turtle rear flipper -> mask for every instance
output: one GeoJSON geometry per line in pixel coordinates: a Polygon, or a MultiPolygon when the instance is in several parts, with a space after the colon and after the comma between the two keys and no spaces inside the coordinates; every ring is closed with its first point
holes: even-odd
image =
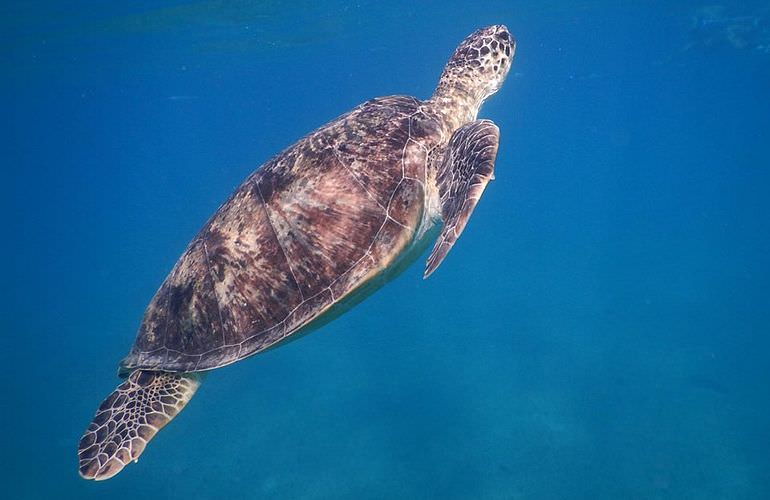
{"type": "Polygon", "coordinates": [[[427,261],[424,277],[430,276],[439,266],[463,231],[488,182],[494,178],[494,166],[498,149],[499,137],[499,128],[491,120],[477,120],[460,127],[452,136],[438,171],[437,181],[441,202],[441,213],[444,223],[444,227],[427,261]]]}
{"type": "Polygon", "coordinates": [[[181,411],[201,384],[198,375],[136,370],[103,401],[79,443],[78,450],[80,475],[87,479],[102,480],[111,478],[119,472],[131,461],[136,461],[155,434],[181,411]]]}

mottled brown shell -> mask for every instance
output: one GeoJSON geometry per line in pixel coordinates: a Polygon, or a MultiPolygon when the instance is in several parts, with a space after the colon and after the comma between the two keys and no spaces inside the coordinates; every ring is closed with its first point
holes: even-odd
{"type": "Polygon", "coordinates": [[[147,368],[186,372],[215,368],[242,359],[283,341],[388,267],[412,241],[423,214],[428,178],[428,155],[442,140],[441,124],[419,100],[409,97],[393,96],[371,100],[297,142],[252,174],[214,215],[187,248],[147,308],[134,347],[122,363],[124,369],[147,368]]]}

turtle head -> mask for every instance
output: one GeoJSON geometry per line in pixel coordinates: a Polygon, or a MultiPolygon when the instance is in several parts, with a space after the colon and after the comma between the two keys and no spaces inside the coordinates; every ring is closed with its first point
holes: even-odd
{"type": "Polygon", "coordinates": [[[474,120],[483,101],[498,90],[502,85],[509,71],[517,44],[505,25],[492,25],[475,31],[461,42],[446,65],[433,98],[444,106],[454,107],[461,115],[471,114],[469,120],[474,120]]]}
{"type": "Polygon", "coordinates": [[[505,25],[494,25],[477,30],[466,38],[457,48],[448,63],[442,76],[456,80],[458,84],[462,83],[466,90],[483,100],[496,92],[502,85],[508,73],[515,50],[515,41],[505,25]]]}

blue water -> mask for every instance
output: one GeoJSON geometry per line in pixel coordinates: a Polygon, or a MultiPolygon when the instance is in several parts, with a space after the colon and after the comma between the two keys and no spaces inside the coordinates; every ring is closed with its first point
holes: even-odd
{"type": "Polygon", "coordinates": [[[6,498],[415,498],[770,499],[770,2],[723,0],[721,8],[697,1],[528,1],[470,2],[165,2],[5,2],[0,9],[0,84],[3,239],[2,362],[2,497],[6,498]],[[184,248],[210,214],[254,168],[299,137],[370,97],[398,93],[429,97],[455,44],[477,27],[504,22],[519,41],[516,59],[505,86],[480,112],[502,129],[496,175],[462,237],[435,275],[423,282],[422,261],[351,312],[308,337],[211,374],[186,410],[154,440],[140,460],[106,483],[85,482],[77,476],[76,443],[101,399],[117,384],[116,363],[128,352],[146,304],[184,248]]]}

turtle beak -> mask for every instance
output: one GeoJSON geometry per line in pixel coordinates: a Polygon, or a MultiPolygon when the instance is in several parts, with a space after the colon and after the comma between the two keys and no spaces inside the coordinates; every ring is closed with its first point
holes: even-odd
{"type": "Polygon", "coordinates": [[[506,26],[501,24],[502,25],[494,25],[494,36],[498,41],[502,47],[510,47],[510,54],[507,50],[505,54],[512,58],[515,51],[516,45],[516,41],[506,26]]]}

